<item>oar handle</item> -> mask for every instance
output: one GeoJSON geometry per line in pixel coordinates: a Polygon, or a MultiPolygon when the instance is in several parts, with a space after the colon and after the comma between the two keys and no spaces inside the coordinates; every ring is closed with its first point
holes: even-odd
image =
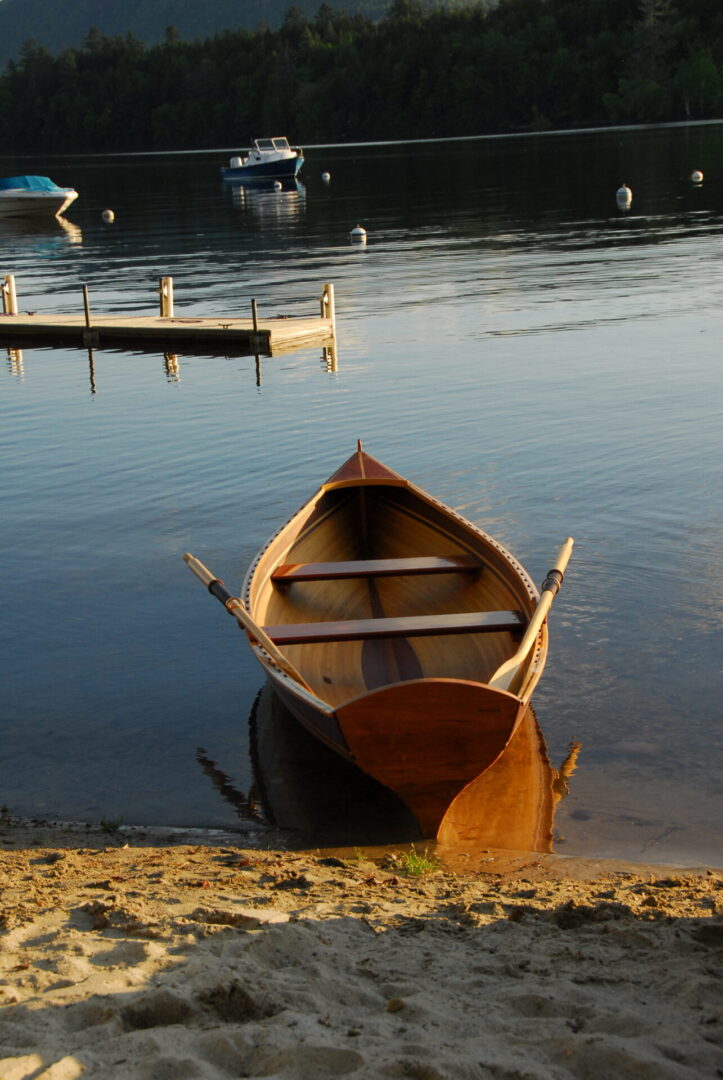
{"type": "Polygon", "coordinates": [[[507,689],[524,659],[530,650],[548,613],[554,599],[561,586],[574,543],[573,537],[567,537],[560,549],[553,565],[542,584],[540,599],[517,650],[511,658],[501,665],[490,679],[488,685],[501,689],[507,689]]]}
{"type": "Polygon", "coordinates": [[[209,592],[219,600],[229,613],[233,615],[241,626],[267,653],[276,665],[306,689],[310,689],[301,675],[278,648],[262,627],[253,620],[242,601],[228,592],[222,580],[215,577],[211,571],[199,560],[190,553],[184,553],[183,559],[198,579],[207,587],[209,592]]]}
{"type": "Polygon", "coordinates": [[[570,558],[574,544],[573,537],[567,537],[561,546],[554,564],[542,584],[541,591],[541,595],[551,590],[553,599],[563,583],[564,574],[570,558]]]}

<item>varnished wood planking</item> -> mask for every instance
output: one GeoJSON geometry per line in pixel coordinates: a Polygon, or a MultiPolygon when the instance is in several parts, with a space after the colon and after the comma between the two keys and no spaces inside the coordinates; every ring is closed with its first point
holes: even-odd
{"type": "Polygon", "coordinates": [[[390,686],[345,704],[336,711],[340,726],[356,762],[362,769],[399,794],[417,818],[425,836],[434,836],[450,803],[468,782],[491,766],[512,737],[521,704],[514,696],[473,683],[445,679],[433,680],[423,679],[390,686]]]}
{"type": "Polygon", "coordinates": [[[512,611],[453,613],[434,615],[402,616],[338,621],[326,620],[264,627],[271,641],[280,644],[315,642],[320,643],[341,640],[367,640],[377,638],[395,638],[445,635],[467,633],[517,632],[525,627],[519,613],[512,611]]]}
{"type": "MultiPolygon", "coordinates": [[[[524,569],[498,542],[360,450],[274,536],[248,573],[244,593],[254,619],[263,625],[433,616],[437,618],[480,611],[519,610],[528,621],[540,596],[524,569]],[[279,565],[420,559],[430,562],[449,557],[483,562],[482,572],[405,575],[364,573],[353,578],[313,573],[303,580],[274,584],[273,575],[279,565]]],[[[283,645],[283,651],[319,697],[334,711],[339,728],[320,736],[399,794],[414,809],[425,835],[435,834],[447,807],[475,776],[486,771],[503,750],[545,664],[548,631],[545,623],[509,694],[483,685],[515,651],[518,636],[507,631],[360,641],[323,641],[283,645]]],[[[267,674],[282,690],[287,705],[302,723],[314,730],[313,710],[295,687],[267,666],[267,674]]]]}
{"type": "Polygon", "coordinates": [[[456,572],[481,572],[483,567],[479,559],[472,556],[455,555],[451,556],[436,556],[376,559],[282,564],[273,571],[272,579],[277,586],[300,581],[312,581],[395,576],[407,576],[445,574],[456,572]]]}
{"type": "MultiPolygon", "coordinates": [[[[427,614],[503,609],[514,605],[532,611],[531,589],[522,586],[499,573],[500,552],[486,543],[483,535],[463,527],[453,518],[449,533],[443,530],[448,520],[433,506],[434,527],[421,516],[429,510],[422,499],[399,486],[385,486],[380,495],[370,486],[321,492],[277,534],[254,571],[251,600],[255,619],[264,625],[370,618],[374,615],[370,595],[364,583],[351,579],[299,582],[279,590],[270,577],[279,564],[290,563],[348,561],[362,558],[395,559],[433,557],[443,549],[448,556],[482,558],[486,570],[479,575],[454,574],[414,578],[375,579],[375,596],[384,617],[399,617],[420,612],[427,614]],[[367,548],[362,545],[360,490],[364,492],[367,548]],[[401,494],[405,508],[395,505],[401,494]]],[[[450,642],[413,640],[414,663],[405,665],[409,675],[449,676],[484,681],[514,650],[514,640],[508,632],[486,635],[469,635],[450,642]]],[[[361,662],[362,650],[341,652],[337,647],[325,658],[326,642],[284,648],[320,696],[325,697],[331,659],[342,662],[343,679],[334,681],[362,692],[368,687],[361,662]],[[353,675],[353,663],[360,662],[356,681],[353,675]]],[[[333,692],[334,703],[341,699],[333,692]]],[[[378,673],[372,683],[378,685],[378,673]]]]}
{"type": "Polygon", "coordinates": [[[329,490],[336,487],[342,487],[347,485],[382,484],[389,484],[401,486],[405,486],[409,483],[405,478],[398,474],[376,459],[364,453],[359,445],[357,452],[344,463],[324,484],[323,488],[329,490]]]}

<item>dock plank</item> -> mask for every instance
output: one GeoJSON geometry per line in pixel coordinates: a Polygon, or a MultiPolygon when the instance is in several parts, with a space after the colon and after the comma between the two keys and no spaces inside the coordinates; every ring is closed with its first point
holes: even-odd
{"type": "MultiPolygon", "coordinates": [[[[101,344],[143,343],[152,344],[226,344],[247,348],[270,356],[306,345],[330,345],[334,343],[334,321],[328,317],[298,317],[258,318],[256,330],[252,319],[226,316],[126,316],[119,314],[92,314],[89,328],[101,344]]],[[[17,314],[0,314],[0,340],[9,342],[20,339],[25,343],[53,340],[85,344],[87,330],[84,314],[47,314],[21,312],[17,314]]]]}

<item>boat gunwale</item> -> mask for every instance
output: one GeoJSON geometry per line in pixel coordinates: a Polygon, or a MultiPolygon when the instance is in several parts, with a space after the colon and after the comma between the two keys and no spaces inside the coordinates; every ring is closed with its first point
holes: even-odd
{"type": "MultiPolygon", "coordinates": [[[[440,500],[412,482],[403,477],[398,480],[365,478],[355,481],[326,482],[281,525],[257,552],[247,569],[242,586],[244,601],[248,608],[251,599],[250,594],[255,573],[267,550],[304,514],[310,517],[325,494],[340,490],[352,490],[359,487],[376,487],[405,488],[425,502],[432,505],[444,516],[455,520],[466,530],[471,532],[499,554],[503,561],[524,587],[533,606],[539,601],[540,593],[532,578],[519,561],[505,546],[480,527],[440,500]]],[[[336,512],[338,506],[330,506],[313,526],[320,524],[324,517],[336,512]]],[[[424,516],[405,507],[405,512],[424,522],[424,516]]],[[[492,570],[501,578],[505,577],[496,567],[484,563],[484,569],[492,570]]],[[[292,542],[298,541],[301,530],[292,542]]],[[[470,552],[478,554],[470,546],[470,552]]],[[[463,539],[457,538],[464,547],[463,539]]]]}
{"type": "MultiPolygon", "coordinates": [[[[368,487],[402,489],[425,505],[433,508],[443,519],[450,519],[461,527],[462,535],[454,539],[471,552],[479,556],[470,539],[469,547],[464,538],[464,533],[470,533],[499,557],[500,565],[483,559],[483,568],[511,587],[520,586],[528,598],[529,608],[525,613],[530,617],[540,599],[540,593],[531,577],[516,557],[499,541],[463,515],[400,474],[394,472],[366,452],[365,457],[381,465],[388,474],[376,479],[365,475],[355,479],[333,480],[344,464],[304,502],[269,538],[253,559],[244,577],[242,591],[247,609],[253,613],[251,594],[255,584],[258,591],[266,586],[267,580],[255,583],[256,574],[263,559],[271,547],[282,539],[284,534],[297,524],[297,532],[284,550],[287,554],[307,529],[320,527],[324,519],[339,511],[339,504],[332,504],[322,509],[317,519],[313,519],[326,495],[347,490],[350,494],[356,488],[368,487]]],[[[522,701],[528,701],[544,670],[548,649],[548,634],[546,621],[541,628],[536,642],[518,676],[518,688],[513,692],[522,701]]],[[[267,671],[272,665],[274,676],[284,677],[289,692],[301,694],[303,689],[277,672],[262,650],[254,648],[254,653],[267,671]]],[[[313,692],[303,691],[305,697],[312,696],[315,703],[322,703],[325,715],[331,715],[339,705],[331,706],[313,692]]],[[[401,511],[422,522],[429,523],[422,512],[409,506],[402,506],[401,511]]]]}

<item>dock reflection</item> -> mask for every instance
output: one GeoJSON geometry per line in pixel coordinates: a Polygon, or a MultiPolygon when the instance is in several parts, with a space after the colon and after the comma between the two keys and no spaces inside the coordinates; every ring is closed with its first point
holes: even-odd
{"type": "MultiPolygon", "coordinates": [[[[290,846],[335,848],[420,842],[420,831],[414,816],[391,791],[371,779],[313,738],[295,720],[267,686],[257,698],[249,721],[256,794],[265,819],[272,826],[288,834],[290,846]]],[[[575,742],[559,771],[551,765],[543,735],[532,708],[528,710],[504,754],[493,766],[464,789],[450,807],[440,829],[436,844],[440,854],[495,849],[535,852],[553,852],[553,817],[561,798],[567,793],[568,780],[575,767],[580,747],[575,742]]]]}
{"type": "MultiPolygon", "coordinates": [[[[167,383],[174,384],[180,382],[183,374],[183,362],[185,358],[207,357],[227,360],[253,358],[254,381],[257,388],[263,386],[264,360],[275,360],[276,356],[251,352],[247,349],[229,349],[227,345],[223,350],[215,350],[206,345],[195,350],[185,345],[183,353],[167,351],[160,354],[157,349],[136,347],[131,351],[108,347],[102,351],[93,345],[83,349],[57,343],[50,346],[60,348],[87,356],[90,392],[94,395],[98,391],[99,380],[97,374],[97,356],[103,352],[107,354],[161,357],[163,374],[167,383]]],[[[24,351],[39,347],[37,340],[20,338],[12,346],[0,333],[0,349],[5,348],[7,373],[21,380],[27,375],[24,351]]],[[[318,356],[320,372],[334,374],[339,371],[338,349],[335,344],[321,346],[318,356]]],[[[301,346],[297,349],[289,349],[279,352],[280,357],[304,350],[301,346]]],[[[240,373],[245,374],[246,369],[242,368],[240,373]]]]}
{"type": "Polygon", "coordinates": [[[23,349],[9,348],[6,351],[9,373],[19,379],[23,378],[25,373],[23,349]]]}

